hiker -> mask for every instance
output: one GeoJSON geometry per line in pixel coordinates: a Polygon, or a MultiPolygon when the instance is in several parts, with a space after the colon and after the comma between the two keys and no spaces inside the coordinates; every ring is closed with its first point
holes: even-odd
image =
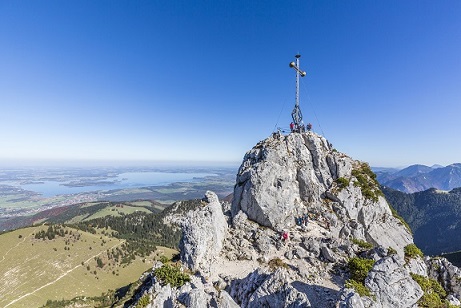
{"type": "Polygon", "coordinates": [[[289,239],[289,235],[288,232],[284,231],[282,234],[282,238],[285,242],[286,241],[289,239]]]}
{"type": "Polygon", "coordinates": [[[309,122],[306,126],[306,127],[309,132],[312,128],[312,124],[310,123],[309,122]]]}
{"type": "Polygon", "coordinates": [[[300,226],[302,224],[301,219],[302,218],[297,217],[295,218],[296,224],[296,225],[300,226]]]}
{"type": "Polygon", "coordinates": [[[292,133],[294,130],[294,126],[295,126],[293,122],[290,123],[290,129],[292,133]]]}

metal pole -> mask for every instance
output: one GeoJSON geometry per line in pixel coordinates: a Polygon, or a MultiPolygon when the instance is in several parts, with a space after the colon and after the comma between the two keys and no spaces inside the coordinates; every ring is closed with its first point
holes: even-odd
{"type": "MultiPolygon", "coordinates": [[[[299,70],[296,70],[296,93],[295,102],[296,108],[299,108],[299,70]]],[[[299,68],[299,61],[300,55],[298,54],[294,57],[296,57],[296,67],[299,68]]],[[[297,122],[296,124],[298,124],[297,122]]]]}
{"type": "Polygon", "coordinates": [[[296,62],[291,62],[289,66],[296,70],[296,91],[295,102],[295,106],[292,112],[292,116],[293,122],[296,126],[296,130],[302,130],[301,126],[302,122],[302,113],[299,106],[299,79],[300,75],[302,77],[306,76],[306,72],[300,70],[299,65],[299,58],[302,57],[298,54],[294,57],[296,57],[296,62]]]}

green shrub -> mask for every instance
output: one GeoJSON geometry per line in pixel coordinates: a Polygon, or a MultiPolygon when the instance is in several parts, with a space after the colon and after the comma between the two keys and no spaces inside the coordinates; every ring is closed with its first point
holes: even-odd
{"type": "Polygon", "coordinates": [[[375,262],[375,261],[371,259],[367,259],[355,257],[349,260],[348,264],[350,272],[350,277],[353,281],[354,280],[363,284],[369,272],[373,266],[375,262]]]}
{"type": "Polygon", "coordinates": [[[346,281],[345,286],[348,288],[352,288],[361,296],[371,296],[371,294],[370,290],[361,283],[351,279],[350,279],[346,281]]]}
{"type": "Polygon", "coordinates": [[[146,294],[142,296],[138,301],[135,307],[136,308],[142,308],[147,307],[148,304],[150,304],[150,300],[149,295],[146,294]]]}
{"type": "Polygon", "coordinates": [[[372,244],[360,239],[353,238],[352,241],[352,242],[360,247],[365,249],[369,249],[373,248],[373,244],[372,244]]]}
{"type": "Polygon", "coordinates": [[[370,290],[364,285],[365,279],[373,266],[375,262],[374,260],[355,257],[348,260],[348,265],[350,273],[350,279],[346,281],[345,287],[353,288],[361,296],[371,296],[370,290]]]}
{"type": "Polygon", "coordinates": [[[161,267],[154,270],[154,274],[161,282],[163,285],[169,284],[173,287],[179,287],[183,285],[187,282],[190,281],[190,276],[182,272],[181,271],[179,267],[168,264],[165,264],[161,267]]]}
{"type": "Polygon", "coordinates": [[[440,284],[434,279],[411,273],[413,280],[417,282],[420,286],[424,293],[422,297],[419,299],[418,303],[419,307],[428,307],[432,308],[445,307],[449,307],[448,303],[443,300],[446,296],[446,292],[440,284]]]}
{"type": "Polygon", "coordinates": [[[427,293],[425,292],[422,297],[418,300],[417,305],[418,303],[418,307],[438,308],[442,308],[442,301],[437,293],[427,293]]]}
{"type": "Polygon", "coordinates": [[[423,291],[426,292],[436,293],[437,294],[442,298],[446,297],[446,292],[443,288],[435,279],[431,278],[425,277],[421,275],[410,273],[413,279],[414,280],[418,283],[423,291]]]}
{"type": "Polygon", "coordinates": [[[387,254],[388,256],[397,254],[397,252],[394,248],[390,247],[388,247],[387,252],[387,254]]]}
{"type": "Polygon", "coordinates": [[[358,168],[353,169],[351,173],[356,179],[353,186],[360,187],[363,196],[367,199],[377,202],[379,196],[384,196],[379,187],[379,184],[376,179],[376,175],[372,171],[367,163],[361,163],[358,168]]]}
{"type": "Polygon", "coordinates": [[[101,258],[99,257],[98,256],[96,260],[97,262],[97,267],[102,268],[104,267],[104,264],[101,258]]]}
{"type": "Polygon", "coordinates": [[[409,258],[413,258],[418,257],[418,256],[422,258],[424,255],[420,249],[414,244],[410,244],[404,247],[404,252],[405,256],[409,258]]]}
{"type": "Polygon", "coordinates": [[[285,263],[279,258],[274,258],[269,261],[268,264],[271,270],[274,271],[278,268],[282,267],[284,268],[288,268],[288,265],[285,263]]]}
{"type": "Polygon", "coordinates": [[[160,255],[159,261],[165,264],[169,262],[170,261],[169,258],[164,255],[162,255],[161,257],[160,255]]]}
{"type": "Polygon", "coordinates": [[[349,186],[350,182],[349,179],[343,178],[345,177],[341,177],[337,179],[336,180],[336,181],[338,185],[338,187],[342,189],[349,186]]]}

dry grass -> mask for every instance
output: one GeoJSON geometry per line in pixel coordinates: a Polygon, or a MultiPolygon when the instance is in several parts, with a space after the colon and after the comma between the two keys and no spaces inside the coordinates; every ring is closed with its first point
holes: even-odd
{"type": "MultiPolygon", "coordinates": [[[[17,230],[0,235],[0,241],[2,248],[0,252],[0,288],[0,307],[37,307],[43,305],[49,299],[55,300],[68,299],[81,295],[88,296],[98,296],[110,289],[114,290],[137,280],[143,272],[151,268],[153,260],[161,251],[154,253],[144,261],[138,258],[128,266],[121,267],[107,259],[106,251],[123,243],[123,241],[100,234],[92,234],[69,228],[75,236],[77,232],[81,235],[79,241],[69,235],[64,238],[58,237],[53,240],[38,240],[33,237],[34,233],[47,228],[46,226],[37,226],[17,230]],[[97,267],[95,257],[100,257],[105,264],[102,269],[97,267]],[[65,240],[69,241],[69,250],[65,250],[65,240]],[[88,265],[91,270],[86,270],[88,265]]],[[[162,248],[162,253],[170,257],[175,251],[162,248]]]]}

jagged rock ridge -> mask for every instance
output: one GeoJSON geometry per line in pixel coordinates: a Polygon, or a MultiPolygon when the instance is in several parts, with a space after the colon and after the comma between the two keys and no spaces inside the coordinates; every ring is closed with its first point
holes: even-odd
{"type": "Polygon", "coordinates": [[[317,211],[322,213],[334,237],[353,237],[367,240],[375,244],[400,250],[412,241],[410,233],[399,221],[394,218],[384,198],[379,196],[375,202],[364,196],[361,189],[355,186],[352,172],[361,168],[361,163],[333,149],[326,139],[311,132],[301,134],[291,134],[280,138],[276,135],[261,142],[246,154],[237,176],[237,181],[234,191],[234,199],[231,210],[234,215],[240,210],[246,213],[250,219],[262,225],[281,230],[294,226],[296,217],[317,211]],[[350,182],[348,186],[340,189],[336,182],[340,177],[350,182]]]}
{"type": "MultiPolygon", "coordinates": [[[[400,220],[394,217],[386,201],[382,196],[368,166],[334,150],[326,139],[311,132],[283,135],[275,134],[259,143],[246,154],[237,175],[233,204],[220,204],[215,194],[208,191],[201,206],[187,215],[183,222],[183,235],[180,254],[183,266],[193,272],[192,281],[179,288],[164,287],[153,275],[151,285],[141,293],[149,296],[153,307],[331,307],[415,307],[424,293],[409,273],[426,276],[434,272],[426,270],[430,260],[404,258],[404,247],[412,243],[412,236],[400,220]],[[359,295],[355,289],[344,287],[350,275],[347,260],[358,257],[376,261],[363,282],[363,286],[369,290],[370,295],[359,295]],[[282,239],[282,234],[289,235],[287,240],[282,239]]],[[[461,298],[459,287],[461,274],[447,264],[444,268],[451,274],[437,276],[449,281],[449,294],[452,304],[461,298]]]]}

